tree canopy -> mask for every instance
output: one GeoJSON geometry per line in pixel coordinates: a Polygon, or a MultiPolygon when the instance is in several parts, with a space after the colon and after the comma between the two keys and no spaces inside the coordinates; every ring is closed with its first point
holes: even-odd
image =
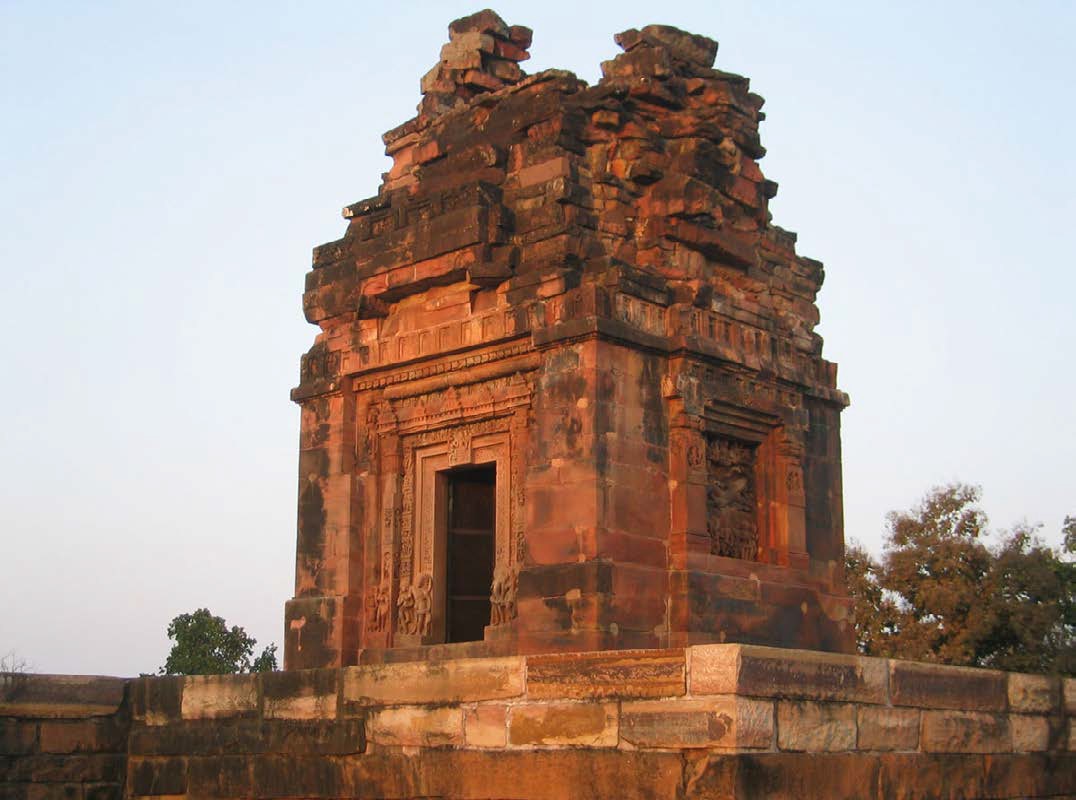
{"type": "Polygon", "coordinates": [[[998,535],[996,544],[990,545],[986,514],[977,505],[982,494],[979,488],[959,483],[932,489],[915,509],[888,514],[886,547],[879,561],[861,547],[853,544],[846,551],[846,574],[854,608],[858,649],[864,654],[1029,672],[1076,673],[1076,566],[1071,558],[1076,548],[1076,518],[1066,517],[1062,528],[1063,550],[1051,549],[1036,536],[1037,527],[1022,524],[998,535]]]}
{"type": "Polygon", "coordinates": [[[229,628],[223,618],[212,615],[208,609],[202,608],[191,613],[178,615],[170,623],[167,630],[168,637],[175,642],[164,665],[159,670],[160,674],[179,675],[223,674],[270,671],[277,669],[276,644],[269,644],[257,657],[253,657],[256,640],[248,635],[242,627],[236,626],[229,628]]]}

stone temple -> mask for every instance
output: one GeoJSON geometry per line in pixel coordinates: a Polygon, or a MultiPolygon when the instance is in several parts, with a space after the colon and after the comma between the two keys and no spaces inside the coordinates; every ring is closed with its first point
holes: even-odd
{"type": "Polygon", "coordinates": [[[603,78],[592,87],[564,70],[524,73],[532,33],[487,11],[454,22],[438,63],[423,79],[418,115],[383,136],[393,162],[375,196],[347,206],[344,238],[316,247],[303,298],[305,317],[320,328],[292,396],[302,409],[295,597],[286,604],[287,668],[483,655],[681,646],[706,642],[740,642],[849,652],[853,638],[842,572],[843,540],[839,417],[847,402],[815,331],[822,264],[795,253],[795,235],[772,224],[767,204],[778,188],[759,169],[762,100],[742,77],[712,69],[717,42],[660,25],[617,35],[623,53],[602,65],[603,78]]]}

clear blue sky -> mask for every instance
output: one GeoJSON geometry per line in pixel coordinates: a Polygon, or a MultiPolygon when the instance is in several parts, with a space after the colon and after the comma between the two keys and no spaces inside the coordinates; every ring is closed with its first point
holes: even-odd
{"type": "MultiPolygon", "coordinates": [[[[283,603],[292,589],[298,413],[287,397],[315,331],[302,320],[300,297],[312,246],[342,235],[341,206],[373,194],[387,164],[379,134],[413,115],[420,77],[435,61],[449,21],[480,6],[458,3],[53,3],[6,0],[0,6],[0,258],[4,301],[0,338],[4,380],[0,397],[0,654],[14,649],[41,671],[128,674],[154,670],[167,656],[166,624],[175,615],[204,605],[266,642],[281,641],[283,603]]],[[[929,486],[956,479],[982,484],[992,523],[1040,522],[1052,542],[1066,513],[1076,514],[1073,336],[1076,264],[1072,253],[1076,67],[1071,44],[1076,5],[1069,3],[546,2],[500,2],[502,17],[536,30],[529,71],[562,66],[593,82],[618,30],[659,21],[719,39],[718,67],[748,75],[766,103],[764,172],[782,186],[772,206],[776,223],[800,234],[800,252],[825,261],[827,279],[820,298],[827,357],[840,363],[840,384],[854,399],[844,418],[846,534],[879,549],[887,510],[912,506],[929,486]]]]}

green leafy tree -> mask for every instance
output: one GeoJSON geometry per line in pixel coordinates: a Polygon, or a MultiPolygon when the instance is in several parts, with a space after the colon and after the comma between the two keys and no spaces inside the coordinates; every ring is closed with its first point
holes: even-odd
{"type": "Polygon", "coordinates": [[[849,592],[854,604],[853,609],[856,626],[857,648],[864,653],[880,653],[886,648],[886,644],[896,633],[897,608],[892,598],[885,593],[880,580],[881,566],[860,544],[853,542],[846,548],[845,571],[849,592]]]}
{"type": "Polygon", "coordinates": [[[991,553],[981,538],[986,531],[987,518],[977,504],[981,496],[978,488],[960,483],[933,489],[912,512],[891,512],[888,516],[888,546],[882,561],[881,585],[893,594],[897,608],[896,632],[887,639],[890,654],[898,657],[952,664],[974,664],[979,656],[978,641],[983,625],[984,606],[980,596],[991,566],[991,553]]]}
{"type": "Polygon", "coordinates": [[[1023,524],[1002,535],[996,547],[987,545],[987,517],[978,506],[980,493],[977,487],[956,484],[931,490],[914,510],[893,512],[888,517],[889,533],[882,557],[878,562],[861,547],[852,544],[845,555],[848,590],[854,604],[856,643],[863,654],[978,666],[1025,672],[1076,673],[1076,565],[1072,557],[1076,547],[1076,518],[1066,516],[1062,528],[1065,555],[1043,544],[1032,525],[1023,524]]]}
{"type": "Polygon", "coordinates": [[[981,664],[1013,671],[1073,673],[1076,669],[1076,591],[1076,565],[1063,561],[1057,552],[1045,545],[1035,534],[1035,528],[1023,525],[1015,528],[1003,538],[998,548],[987,588],[988,598],[985,604],[989,614],[980,645],[981,664]]]}
{"type": "MultiPolygon", "coordinates": [[[[846,570],[856,618],[857,645],[864,654],[1023,671],[1073,673],[1076,669],[1076,564],[1039,540],[1033,526],[1021,525],[1002,535],[996,547],[987,545],[987,518],[979,507],[980,489],[959,483],[933,489],[914,510],[888,514],[888,534],[882,559],[876,561],[858,545],[847,548],[846,570]]],[[[1066,517],[1062,532],[1070,557],[1076,540],[1076,518],[1066,517]]]]}
{"type": "Polygon", "coordinates": [[[177,615],[168,626],[168,638],[175,641],[165,663],[159,670],[160,674],[181,675],[224,674],[271,671],[277,669],[276,644],[270,644],[257,657],[253,657],[256,640],[248,635],[242,627],[236,626],[229,628],[223,618],[212,615],[209,610],[202,608],[192,613],[177,615]]]}

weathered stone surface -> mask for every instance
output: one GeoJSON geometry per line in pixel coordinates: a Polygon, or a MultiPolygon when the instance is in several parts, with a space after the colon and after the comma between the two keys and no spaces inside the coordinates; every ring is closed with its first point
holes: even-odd
{"type": "Polygon", "coordinates": [[[491,704],[487,703],[464,709],[464,730],[465,742],[468,747],[493,748],[503,748],[507,741],[507,706],[500,704],[491,704]]]}
{"type": "Polygon", "coordinates": [[[671,697],[685,694],[686,662],[684,649],[671,650],[629,651],[605,653],[570,654],[553,654],[527,657],[526,693],[529,699],[558,698],[642,697],[671,697]]]}
{"type": "Polygon", "coordinates": [[[403,664],[372,665],[346,669],[343,673],[343,697],[346,703],[360,705],[467,702],[473,701],[512,698],[522,695],[524,687],[523,658],[513,657],[496,659],[481,659],[403,664]]]}
{"type": "Polygon", "coordinates": [[[258,706],[257,675],[222,675],[220,676],[191,676],[184,679],[181,711],[183,719],[208,719],[238,716],[250,716],[257,712],[258,706]]]}
{"type": "Polygon", "coordinates": [[[0,673],[0,717],[30,717],[79,718],[114,714],[123,702],[125,681],[119,678],[92,676],[79,676],[9,673],[0,673]]]}
{"type": "Polygon", "coordinates": [[[774,703],[730,696],[714,696],[701,699],[626,701],[621,705],[620,736],[622,741],[637,747],[674,748],[767,749],[774,745],[774,703]]]}
{"type": "Polygon", "coordinates": [[[1005,711],[1008,701],[1006,673],[990,670],[945,666],[895,660],[890,662],[890,698],[894,705],[986,711],[1005,711]]]}
{"type": "Polygon", "coordinates": [[[269,718],[294,719],[334,719],[337,712],[338,678],[340,673],[335,670],[318,670],[264,673],[260,676],[261,686],[264,702],[264,717],[269,718]]]}
{"type": "Polygon", "coordinates": [[[1062,701],[1064,706],[1065,712],[1068,716],[1076,716],[1076,678],[1067,677],[1062,679],[1062,701]]]}
{"type": "Polygon", "coordinates": [[[1009,720],[1007,715],[949,710],[951,711],[923,711],[920,746],[924,752],[945,753],[1009,753],[1012,748],[1009,720]]]}
{"type": "Polygon", "coordinates": [[[856,749],[856,707],[850,704],[824,703],[805,701],[778,701],[777,706],[777,744],[780,749],[790,751],[824,752],[852,750],[856,749]]]}
{"type": "Polygon", "coordinates": [[[1009,718],[1012,741],[1012,752],[1042,752],[1050,749],[1051,730],[1050,721],[1047,717],[1016,714],[1012,714],[1009,718]]]}
{"type": "Polygon", "coordinates": [[[1056,676],[1044,676],[1013,673],[1008,675],[1008,702],[1010,711],[1046,713],[1060,709],[1061,680],[1056,676]]]}
{"type": "Polygon", "coordinates": [[[618,711],[615,703],[554,703],[528,704],[510,706],[509,714],[508,737],[509,744],[515,746],[553,745],[562,746],[615,747],[618,740],[618,711]]]}
{"type": "Polygon", "coordinates": [[[858,750],[881,751],[909,751],[917,749],[919,740],[920,712],[916,709],[881,707],[883,706],[859,706],[857,710],[857,746],[858,750]]]}
{"type": "Polygon", "coordinates": [[[739,694],[764,697],[782,697],[821,700],[835,699],[868,703],[885,703],[887,698],[886,664],[883,660],[833,654],[739,645],[706,645],[689,648],[690,670],[689,693],[694,694],[739,694]]]}
{"type": "Polygon", "coordinates": [[[371,739],[379,744],[431,747],[449,745],[460,745],[464,743],[462,709],[449,707],[433,708],[417,706],[404,706],[379,710],[370,716],[369,733],[371,739]]]}

